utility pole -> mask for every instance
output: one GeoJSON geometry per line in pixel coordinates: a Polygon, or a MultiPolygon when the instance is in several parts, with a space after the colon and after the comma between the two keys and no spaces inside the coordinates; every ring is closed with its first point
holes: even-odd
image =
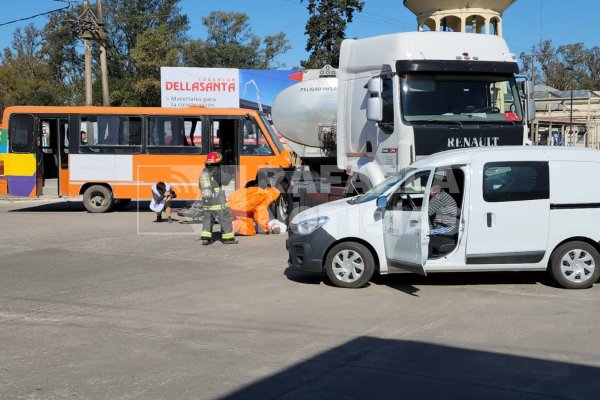
{"type": "Polygon", "coordinates": [[[571,142],[573,141],[572,137],[573,131],[573,88],[571,88],[570,93],[570,113],[569,132],[569,142],[571,142]]]}
{"type": "MultiPolygon", "coordinates": [[[[106,44],[106,39],[100,41],[100,58],[101,74],[103,102],[103,106],[110,106],[109,91],[108,75],[107,62],[106,49],[105,42],[106,44]]],[[[102,0],[97,0],[98,15],[99,23],[103,30],[104,23],[102,7],[102,0]]]]}
{"type": "MultiPolygon", "coordinates": [[[[91,41],[100,41],[100,54],[101,74],[103,94],[103,105],[109,105],[108,74],[106,64],[106,55],[105,42],[107,38],[103,21],[98,21],[89,6],[89,0],[83,0],[83,11],[76,21],[70,21],[76,26],[79,36],[84,42],[85,65],[86,105],[93,106],[92,87],[92,68],[91,45],[91,41]]],[[[97,0],[99,14],[102,19],[102,9],[101,0],[97,0]]]]}
{"type": "MultiPolygon", "coordinates": [[[[86,91],[85,89],[86,106],[93,106],[92,91],[92,80],[91,57],[91,51],[90,40],[84,37],[84,44],[85,66],[85,83],[86,91]]],[[[84,9],[89,9],[89,0],[83,0],[84,9]]]]}

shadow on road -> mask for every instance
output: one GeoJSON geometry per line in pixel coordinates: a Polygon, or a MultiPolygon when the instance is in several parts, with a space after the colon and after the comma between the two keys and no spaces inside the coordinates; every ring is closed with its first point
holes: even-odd
{"type": "Polygon", "coordinates": [[[488,285],[534,285],[538,283],[548,286],[554,287],[558,286],[552,280],[548,274],[544,272],[467,272],[463,273],[434,273],[424,276],[409,273],[403,274],[375,275],[372,279],[373,283],[380,285],[385,285],[403,291],[406,286],[422,285],[435,286],[465,286],[488,285]]]}
{"type": "MultiPolygon", "coordinates": [[[[14,205],[21,206],[17,209],[11,210],[8,212],[74,212],[87,211],[81,201],[69,201],[67,200],[48,203],[36,204],[33,205],[15,202],[14,205]]],[[[153,213],[149,208],[149,201],[133,201],[125,207],[121,208],[117,208],[109,212],[136,212],[153,213]]],[[[188,201],[173,201],[172,206],[176,215],[176,209],[188,207],[188,201]]]]}
{"type": "Polygon", "coordinates": [[[570,363],[482,351],[451,347],[412,341],[360,337],[349,342],[325,352],[223,397],[227,399],[431,399],[531,399],[551,398],[572,399],[595,399],[600,390],[600,368],[570,363]]]}
{"type": "Polygon", "coordinates": [[[331,285],[325,274],[311,273],[296,270],[289,267],[284,270],[284,275],[290,280],[294,282],[305,284],[314,284],[318,285],[322,283],[329,285],[331,285]]]}
{"type": "MultiPolygon", "coordinates": [[[[440,273],[423,276],[411,273],[383,275],[375,274],[371,280],[372,283],[381,286],[387,286],[391,288],[416,297],[419,290],[418,286],[465,286],[488,285],[534,285],[538,283],[550,287],[559,287],[546,272],[472,272],[470,273],[440,273]]],[[[325,274],[312,273],[299,271],[289,267],[285,269],[284,274],[289,280],[303,284],[319,284],[323,283],[329,286],[334,286],[325,274]]]]}

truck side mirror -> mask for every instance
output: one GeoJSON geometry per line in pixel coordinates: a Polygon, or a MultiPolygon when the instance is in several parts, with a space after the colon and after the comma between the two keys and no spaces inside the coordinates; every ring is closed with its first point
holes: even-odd
{"type": "Polygon", "coordinates": [[[524,88],[525,96],[526,120],[530,122],[536,119],[536,105],[534,97],[534,88],[535,86],[533,81],[525,81],[524,88]]]}
{"type": "Polygon", "coordinates": [[[378,209],[385,209],[387,206],[387,197],[385,196],[381,196],[377,198],[376,203],[378,209]]]}
{"type": "Polygon", "coordinates": [[[378,122],[382,121],[383,117],[383,108],[382,99],[379,97],[371,97],[367,99],[367,120],[371,121],[378,122]]]}
{"type": "Polygon", "coordinates": [[[383,80],[379,77],[373,77],[368,81],[367,86],[368,97],[367,102],[367,120],[377,122],[383,121],[383,102],[381,96],[383,88],[383,80]]]}
{"type": "Polygon", "coordinates": [[[376,95],[374,96],[380,97],[383,90],[383,83],[381,78],[379,77],[373,77],[368,81],[367,86],[367,90],[370,96],[376,95]]]}

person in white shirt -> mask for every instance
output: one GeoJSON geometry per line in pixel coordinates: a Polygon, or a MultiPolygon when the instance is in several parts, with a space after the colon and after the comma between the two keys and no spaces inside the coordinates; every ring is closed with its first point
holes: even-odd
{"type": "Polygon", "coordinates": [[[171,212],[171,200],[175,197],[175,193],[170,186],[170,185],[161,181],[162,182],[158,182],[152,186],[152,199],[150,205],[151,210],[157,213],[157,219],[153,222],[162,222],[162,214],[164,210],[168,223],[172,223],[171,212]]]}

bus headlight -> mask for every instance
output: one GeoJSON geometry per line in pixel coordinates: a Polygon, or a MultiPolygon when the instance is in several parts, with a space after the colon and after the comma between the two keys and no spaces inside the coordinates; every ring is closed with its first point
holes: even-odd
{"type": "Polygon", "coordinates": [[[313,232],[317,229],[323,226],[328,222],[329,218],[325,216],[320,217],[312,218],[300,221],[296,227],[296,233],[305,235],[313,232]]]}

